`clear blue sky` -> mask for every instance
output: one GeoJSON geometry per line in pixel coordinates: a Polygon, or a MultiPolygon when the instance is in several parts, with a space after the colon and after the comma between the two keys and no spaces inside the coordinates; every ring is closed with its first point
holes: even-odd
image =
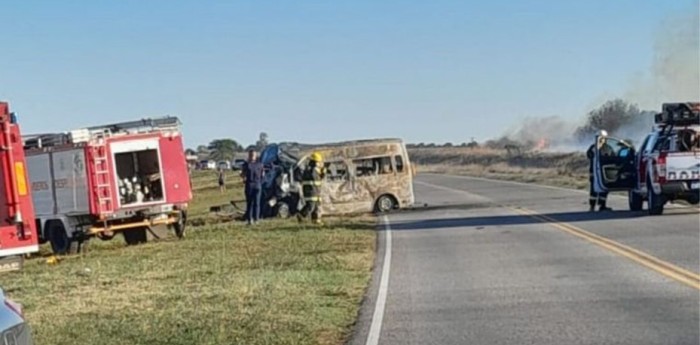
{"type": "Polygon", "coordinates": [[[607,97],[623,94],[634,75],[648,71],[653,58],[654,35],[665,16],[692,7],[693,0],[612,0],[438,1],[236,1],[7,1],[0,3],[0,47],[0,99],[11,101],[11,107],[20,114],[25,133],[66,130],[88,125],[167,114],[181,117],[188,147],[226,136],[248,144],[255,141],[260,131],[267,131],[272,141],[320,142],[371,137],[400,137],[412,142],[458,142],[495,137],[527,116],[559,115],[576,118],[607,97]],[[333,121],[343,125],[328,126],[333,121]]]}

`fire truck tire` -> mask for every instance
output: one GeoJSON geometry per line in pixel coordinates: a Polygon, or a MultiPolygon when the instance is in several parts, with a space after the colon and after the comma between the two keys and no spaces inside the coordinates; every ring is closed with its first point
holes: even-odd
{"type": "Polygon", "coordinates": [[[62,222],[58,221],[50,221],[47,227],[48,241],[50,242],[53,253],[57,255],[61,255],[70,254],[72,248],[75,248],[71,240],[68,236],[65,228],[62,222]]]}
{"type": "Polygon", "coordinates": [[[180,215],[178,221],[175,223],[173,223],[173,228],[177,237],[180,238],[184,238],[185,236],[186,224],[187,219],[187,215],[186,211],[180,211],[180,215]]]}
{"type": "Polygon", "coordinates": [[[148,229],[144,227],[136,228],[122,231],[125,241],[127,245],[135,245],[147,242],[147,233],[148,229]]]}
{"type": "Polygon", "coordinates": [[[642,196],[637,193],[633,190],[629,190],[631,191],[628,191],[628,195],[629,207],[631,211],[641,211],[643,207],[643,200],[642,196]]]}
{"type": "Polygon", "coordinates": [[[656,194],[654,191],[650,183],[647,188],[648,192],[648,215],[659,215],[663,214],[664,204],[665,203],[663,195],[656,194]]]}

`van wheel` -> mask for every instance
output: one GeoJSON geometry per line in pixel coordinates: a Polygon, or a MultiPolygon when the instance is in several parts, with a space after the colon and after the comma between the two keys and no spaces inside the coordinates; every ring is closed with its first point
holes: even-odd
{"type": "Polygon", "coordinates": [[[55,221],[51,222],[47,230],[48,232],[48,241],[50,242],[53,253],[57,255],[62,255],[69,254],[71,250],[71,240],[68,236],[65,228],[62,222],[55,221]]]}
{"type": "Polygon", "coordinates": [[[143,227],[138,228],[130,229],[122,231],[125,241],[127,245],[135,245],[147,242],[147,228],[143,227]]]}
{"type": "Polygon", "coordinates": [[[649,215],[662,215],[665,201],[663,199],[663,195],[659,195],[655,193],[650,183],[647,188],[648,192],[648,211],[649,215]]]}
{"type": "Polygon", "coordinates": [[[631,191],[628,191],[628,196],[629,206],[631,211],[641,211],[643,207],[643,200],[642,196],[637,193],[633,190],[629,190],[631,191]]]}
{"type": "Polygon", "coordinates": [[[394,209],[396,208],[397,204],[396,200],[390,195],[381,195],[377,200],[375,206],[375,211],[378,213],[386,213],[390,212],[394,209]]]}
{"type": "Polygon", "coordinates": [[[275,208],[275,213],[278,218],[286,219],[290,217],[291,211],[290,212],[290,207],[286,202],[280,201],[282,202],[278,202],[275,208]]]}

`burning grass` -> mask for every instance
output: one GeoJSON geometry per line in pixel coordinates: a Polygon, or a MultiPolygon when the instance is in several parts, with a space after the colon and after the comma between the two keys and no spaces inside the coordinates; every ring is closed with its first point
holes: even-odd
{"type": "MultiPolygon", "coordinates": [[[[302,226],[290,221],[270,220],[251,228],[235,223],[216,224],[190,228],[185,240],[169,239],[127,248],[119,237],[109,242],[92,241],[87,254],[67,258],[54,266],[48,266],[43,259],[28,260],[23,271],[0,276],[0,283],[10,297],[22,303],[38,344],[342,344],[355,320],[363,293],[369,281],[375,241],[373,217],[372,218],[328,219],[326,227],[302,226]]],[[[198,192],[191,210],[192,217],[205,217],[209,206],[240,194],[239,185],[231,179],[228,196],[221,196],[213,173],[198,173],[192,178],[198,192]]]]}

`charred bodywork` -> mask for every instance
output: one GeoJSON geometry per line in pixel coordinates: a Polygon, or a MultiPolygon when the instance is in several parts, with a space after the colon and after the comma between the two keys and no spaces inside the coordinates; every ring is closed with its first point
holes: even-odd
{"type": "Polygon", "coordinates": [[[321,190],[321,212],[325,215],[333,215],[363,213],[375,211],[385,212],[413,204],[414,200],[412,181],[414,173],[404,143],[399,139],[379,139],[342,142],[330,144],[297,146],[287,145],[269,145],[260,156],[268,171],[264,191],[264,197],[267,210],[266,215],[277,215],[284,216],[295,213],[304,203],[299,196],[301,188],[301,174],[307,163],[312,152],[320,152],[324,158],[324,166],[327,172],[321,190]]]}

